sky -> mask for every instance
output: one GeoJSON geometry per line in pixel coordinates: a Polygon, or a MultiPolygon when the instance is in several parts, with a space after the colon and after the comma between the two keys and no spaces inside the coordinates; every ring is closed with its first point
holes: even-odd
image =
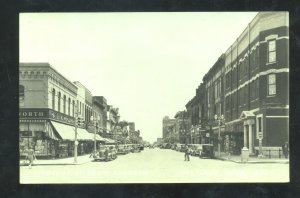
{"type": "Polygon", "coordinates": [[[90,90],[93,96],[104,96],[109,104],[119,108],[121,120],[135,122],[136,130],[140,130],[144,140],[154,142],[158,137],[162,137],[162,120],[164,116],[174,117],[177,112],[185,109],[186,103],[194,97],[203,77],[218,59],[233,43],[255,16],[258,12],[170,12],[110,13],[20,13],[19,37],[20,41],[20,62],[48,62],[59,72],[71,81],[79,81],[90,90]]]}

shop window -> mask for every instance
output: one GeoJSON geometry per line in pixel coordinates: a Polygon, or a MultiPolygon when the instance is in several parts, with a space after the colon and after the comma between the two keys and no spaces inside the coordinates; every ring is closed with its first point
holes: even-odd
{"type": "Polygon", "coordinates": [[[55,110],[55,89],[53,89],[52,92],[52,109],[55,110]]]}
{"type": "Polygon", "coordinates": [[[272,40],[268,41],[268,62],[271,63],[276,62],[276,40],[272,40]]]}
{"type": "Polygon", "coordinates": [[[23,85],[19,85],[19,105],[20,107],[24,107],[25,104],[24,103],[25,94],[24,90],[25,90],[23,85]]]}
{"type": "Polygon", "coordinates": [[[269,74],[268,77],[268,94],[269,96],[274,95],[276,95],[276,75],[274,74],[269,74]]]}

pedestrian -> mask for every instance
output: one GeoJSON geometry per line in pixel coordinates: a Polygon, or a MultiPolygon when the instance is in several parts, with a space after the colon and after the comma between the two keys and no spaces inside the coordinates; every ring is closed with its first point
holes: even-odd
{"type": "Polygon", "coordinates": [[[29,167],[31,170],[31,167],[33,163],[33,162],[36,158],[34,151],[31,147],[28,149],[27,158],[28,162],[29,160],[29,167]]]}
{"type": "Polygon", "coordinates": [[[189,158],[189,148],[187,144],[185,146],[185,160],[183,161],[190,161],[189,158]]]}
{"type": "Polygon", "coordinates": [[[282,151],[286,159],[287,157],[288,159],[289,148],[289,146],[288,142],[285,142],[282,146],[282,151]]]}

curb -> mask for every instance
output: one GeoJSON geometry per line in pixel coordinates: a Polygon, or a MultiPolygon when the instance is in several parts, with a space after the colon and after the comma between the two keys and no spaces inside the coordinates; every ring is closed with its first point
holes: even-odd
{"type": "Polygon", "coordinates": [[[254,164],[265,163],[274,163],[285,164],[289,164],[289,161],[246,161],[248,162],[237,161],[229,159],[215,157],[215,159],[223,161],[227,161],[236,163],[245,164],[250,163],[254,164]]]}
{"type": "MultiPolygon", "coordinates": [[[[31,166],[40,166],[49,165],[47,166],[52,165],[81,165],[94,161],[93,160],[89,161],[80,163],[46,163],[40,164],[36,163],[38,164],[34,164],[31,166]]],[[[27,164],[21,163],[23,164],[19,164],[19,166],[28,166],[28,164],[27,164]]]]}

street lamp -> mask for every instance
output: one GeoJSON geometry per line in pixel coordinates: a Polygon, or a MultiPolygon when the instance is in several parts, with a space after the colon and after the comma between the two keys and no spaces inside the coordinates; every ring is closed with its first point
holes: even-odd
{"type": "Polygon", "coordinates": [[[218,138],[218,155],[220,158],[220,151],[221,149],[220,150],[221,144],[220,146],[221,141],[221,137],[220,134],[221,130],[221,126],[222,122],[226,121],[225,120],[224,115],[223,117],[223,113],[221,116],[220,116],[215,115],[214,117],[216,121],[217,119],[219,127],[218,138]]]}
{"type": "Polygon", "coordinates": [[[90,119],[92,122],[95,128],[94,131],[94,152],[95,154],[97,149],[96,148],[96,133],[97,127],[96,129],[97,123],[97,121],[101,118],[99,116],[94,119],[94,116],[91,116],[90,119]]]}

